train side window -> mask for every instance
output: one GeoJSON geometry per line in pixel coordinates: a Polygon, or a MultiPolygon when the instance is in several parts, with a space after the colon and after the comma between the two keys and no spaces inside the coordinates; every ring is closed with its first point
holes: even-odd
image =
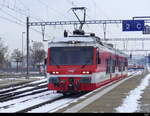
{"type": "Polygon", "coordinates": [[[97,64],[101,64],[101,58],[99,56],[99,52],[97,50],[96,61],[97,59],[97,64]]]}
{"type": "Polygon", "coordinates": [[[128,66],[128,61],[129,60],[125,59],[125,66],[128,66]]]}
{"type": "Polygon", "coordinates": [[[114,60],[111,61],[113,62],[112,65],[113,63],[112,68],[112,73],[116,73],[115,72],[116,61],[114,60]]]}
{"type": "Polygon", "coordinates": [[[109,74],[110,72],[110,59],[106,59],[106,74],[109,74]]]}
{"type": "Polygon", "coordinates": [[[117,61],[115,59],[115,68],[117,65],[117,61]]]}
{"type": "Polygon", "coordinates": [[[124,61],[123,67],[123,71],[125,71],[126,63],[126,61],[124,61]]]}
{"type": "Polygon", "coordinates": [[[121,60],[118,60],[118,71],[121,72],[121,60]]]}
{"type": "Polygon", "coordinates": [[[117,55],[116,60],[116,66],[119,66],[119,59],[117,55]]]}
{"type": "Polygon", "coordinates": [[[97,64],[101,64],[101,59],[99,58],[97,58],[97,64]]]}
{"type": "Polygon", "coordinates": [[[120,72],[124,71],[125,69],[125,63],[122,59],[120,62],[119,71],[120,72]]]}

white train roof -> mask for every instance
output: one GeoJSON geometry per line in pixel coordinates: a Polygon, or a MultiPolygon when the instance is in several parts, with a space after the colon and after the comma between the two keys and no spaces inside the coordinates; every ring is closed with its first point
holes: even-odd
{"type": "Polygon", "coordinates": [[[68,36],[70,37],[62,38],[56,38],[52,40],[52,41],[48,43],[48,47],[61,47],[65,46],[63,47],[68,46],[92,46],[101,48],[109,52],[117,54],[123,56],[127,57],[127,55],[118,50],[114,48],[113,48],[105,43],[103,43],[99,40],[101,39],[97,37],[85,36],[68,36]],[[75,42],[76,42],[76,44],[72,43],[75,42]]]}
{"type": "Polygon", "coordinates": [[[69,36],[71,37],[61,38],[56,38],[51,41],[52,43],[56,43],[65,42],[74,41],[87,42],[94,42],[93,38],[89,36],[69,36]]]}

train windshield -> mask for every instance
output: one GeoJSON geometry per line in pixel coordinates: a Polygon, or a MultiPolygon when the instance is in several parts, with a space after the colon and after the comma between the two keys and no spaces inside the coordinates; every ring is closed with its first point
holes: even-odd
{"type": "Polygon", "coordinates": [[[93,64],[93,60],[94,48],[92,47],[54,47],[50,48],[50,65],[91,65],[93,64]]]}

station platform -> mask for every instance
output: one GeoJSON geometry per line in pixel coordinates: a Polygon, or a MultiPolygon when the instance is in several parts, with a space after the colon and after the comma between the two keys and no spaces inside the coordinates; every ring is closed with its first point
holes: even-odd
{"type": "MultiPolygon", "coordinates": [[[[134,89],[140,84],[142,79],[148,74],[148,71],[144,71],[142,74],[134,76],[133,77],[128,79],[119,85],[113,88],[113,89],[106,93],[100,93],[100,91],[93,92],[92,94],[82,99],[77,101],[78,102],[73,103],[66,107],[55,112],[61,113],[63,112],[66,113],[116,113],[116,109],[114,109],[122,104],[124,98],[126,98],[126,97],[130,91],[134,89]]],[[[142,94],[142,98],[140,100],[141,110],[138,112],[141,112],[150,113],[150,86],[149,86],[144,90],[144,94],[142,94]]]]}

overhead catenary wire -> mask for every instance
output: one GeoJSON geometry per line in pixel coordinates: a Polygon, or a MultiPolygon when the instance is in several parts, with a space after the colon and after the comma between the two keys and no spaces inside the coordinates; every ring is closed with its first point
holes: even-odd
{"type": "MultiPolygon", "coordinates": [[[[49,8],[52,9],[50,10],[55,12],[53,12],[55,15],[59,15],[65,17],[68,19],[70,17],[67,17],[64,15],[65,14],[56,9],[47,4],[46,2],[41,0],[37,0],[40,4],[46,7],[47,13],[47,19],[48,17],[49,8]],[[58,14],[56,14],[56,13],[57,13],[58,14]]],[[[61,28],[63,30],[64,30],[62,26],[61,28]]],[[[59,16],[57,16],[57,17],[58,17],[59,16]]],[[[55,28],[56,28],[56,27],[55,26],[55,28]]]]}
{"type": "Polygon", "coordinates": [[[77,7],[77,6],[74,2],[70,0],[66,0],[70,5],[71,3],[71,6],[77,7]]]}
{"type": "Polygon", "coordinates": [[[29,8],[21,1],[23,0],[18,0],[18,1],[24,8],[28,10],[29,8]]]}
{"type": "MultiPolygon", "coordinates": [[[[17,7],[14,8],[8,5],[6,5],[0,4],[0,6],[2,6],[14,12],[26,17],[29,16],[27,13],[27,10],[22,9],[17,7]]],[[[38,21],[43,21],[41,18],[33,16],[34,15],[31,16],[30,14],[30,19],[31,18],[38,21]]]]}
{"type": "MultiPolygon", "coordinates": [[[[102,10],[101,6],[99,6],[100,5],[95,3],[97,2],[94,0],[90,1],[94,3],[93,4],[95,8],[96,10],[96,8],[100,10],[106,18],[108,20],[110,20],[109,16],[106,14],[107,13],[102,10]],[[96,7],[98,6],[100,7],[96,7]]],[[[106,32],[110,34],[111,35],[113,34],[107,29],[106,32]]],[[[116,22],[116,27],[119,28],[119,24],[117,23],[116,22]]]]}
{"type": "Polygon", "coordinates": [[[0,9],[2,9],[4,7],[5,1],[6,0],[3,0],[3,4],[2,2],[0,9]]]}
{"type": "MultiPolygon", "coordinates": [[[[16,24],[20,26],[25,27],[25,24],[20,23],[11,19],[1,16],[0,17],[0,18],[14,24],[16,24]]],[[[43,34],[40,30],[39,32],[38,30],[31,27],[30,29],[36,32],[37,32],[37,33],[42,35],[43,34]]],[[[50,38],[50,35],[46,34],[44,35],[49,38],[50,38]]]]}
{"type": "MultiPolygon", "coordinates": [[[[9,13],[7,12],[9,11],[5,11],[1,9],[1,13],[2,12],[6,15],[10,17],[11,17],[11,19],[3,16],[0,16],[1,19],[6,20],[11,23],[17,24],[18,25],[24,27],[26,26],[26,22],[25,22],[22,20],[9,13]]],[[[1,6],[6,8],[16,13],[20,14],[25,17],[24,20],[27,16],[28,18],[28,16],[25,12],[24,10],[20,10],[20,8],[16,7],[16,2],[18,1],[15,1],[14,6],[15,7],[11,7],[9,4],[7,5],[3,3],[4,4],[0,4],[1,6]]],[[[43,32],[38,31],[38,30],[31,27],[31,31],[32,30],[40,34],[43,34],[43,32]]],[[[40,20],[44,21],[43,20],[32,16],[32,17],[29,18],[35,19],[39,21],[39,20],[42,21],[40,20]]],[[[46,37],[51,37],[47,34],[45,34],[46,37]]]]}
{"type": "Polygon", "coordinates": [[[19,19],[16,17],[3,10],[1,9],[0,11],[9,16],[18,21],[22,23],[26,23],[20,19],[19,19]]]}
{"type": "MultiPolygon", "coordinates": [[[[54,11],[54,12],[56,16],[56,12],[57,13],[63,17],[65,16],[67,19],[69,18],[64,15],[64,11],[63,13],[52,7],[46,3],[41,0],[37,0],[40,4],[45,6],[45,7],[49,9],[49,8],[54,11]]],[[[48,11],[47,10],[47,12],[48,12],[48,11]]]]}
{"type": "Polygon", "coordinates": [[[0,16],[1,19],[5,20],[18,25],[23,26],[24,26],[24,25],[18,22],[11,19],[7,18],[3,16],[0,16]]]}

